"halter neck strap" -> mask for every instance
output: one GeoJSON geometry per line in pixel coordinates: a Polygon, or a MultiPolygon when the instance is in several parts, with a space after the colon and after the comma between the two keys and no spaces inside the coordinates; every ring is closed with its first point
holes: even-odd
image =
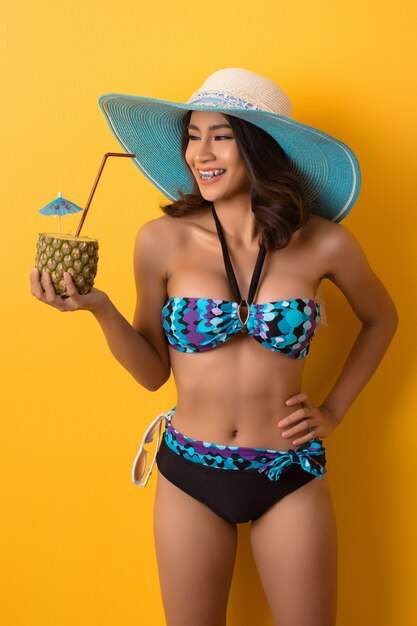
{"type": "MultiPolygon", "coordinates": [[[[225,238],[221,224],[213,204],[212,209],[217,231],[220,241],[228,280],[234,297],[237,303],[241,303],[242,299],[229,254],[225,238]]],[[[248,296],[246,301],[248,305],[252,303],[257,289],[266,253],[266,249],[262,246],[260,247],[258,255],[251,280],[249,290],[248,296]]]]}

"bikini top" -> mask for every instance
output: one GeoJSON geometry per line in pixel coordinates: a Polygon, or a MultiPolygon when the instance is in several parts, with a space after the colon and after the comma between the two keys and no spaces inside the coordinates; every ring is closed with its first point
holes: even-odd
{"type": "Polygon", "coordinates": [[[282,353],[292,358],[304,358],[308,353],[311,341],[320,318],[320,305],[314,300],[307,298],[298,298],[255,304],[253,300],[259,281],[267,249],[260,246],[246,301],[242,299],[231,262],[222,228],[213,205],[212,210],[222,250],[227,276],[235,301],[193,297],[168,297],[162,309],[162,322],[169,346],[177,351],[191,353],[211,350],[231,339],[237,332],[246,332],[262,345],[271,350],[282,353]]]}

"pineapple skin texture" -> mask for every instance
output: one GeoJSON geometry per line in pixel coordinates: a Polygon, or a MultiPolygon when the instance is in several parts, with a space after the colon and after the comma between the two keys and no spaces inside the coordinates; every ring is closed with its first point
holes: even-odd
{"type": "Polygon", "coordinates": [[[98,258],[98,240],[83,238],[75,239],[69,235],[65,236],[59,236],[51,234],[40,233],[37,244],[36,265],[40,272],[46,271],[50,273],[55,292],[60,296],[64,298],[68,297],[63,275],[65,271],[70,273],[79,294],[86,294],[91,290],[97,272],[98,258]]]}

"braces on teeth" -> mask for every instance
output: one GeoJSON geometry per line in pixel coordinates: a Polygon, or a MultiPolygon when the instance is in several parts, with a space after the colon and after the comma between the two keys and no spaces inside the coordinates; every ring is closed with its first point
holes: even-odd
{"type": "Polygon", "coordinates": [[[215,176],[217,176],[225,172],[227,170],[221,169],[217,169],[219,170],[214,170],[207,172],[205,172],[199,171],[199,174],[202,179],[207,179],[205,180],[211,179],[215,176]]]}

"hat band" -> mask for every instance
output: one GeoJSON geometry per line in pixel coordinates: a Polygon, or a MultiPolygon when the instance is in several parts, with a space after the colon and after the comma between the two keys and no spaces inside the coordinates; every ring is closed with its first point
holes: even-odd
{"type": "Polygon", "coordinates": [[[194,98],[193,96],[188,100],[187,104],[212,106],[217,105],[221,108],[234,108],[258,110],[261,109],[257,106],[232,94],[223,92],[199,92],[194,98]]]}

